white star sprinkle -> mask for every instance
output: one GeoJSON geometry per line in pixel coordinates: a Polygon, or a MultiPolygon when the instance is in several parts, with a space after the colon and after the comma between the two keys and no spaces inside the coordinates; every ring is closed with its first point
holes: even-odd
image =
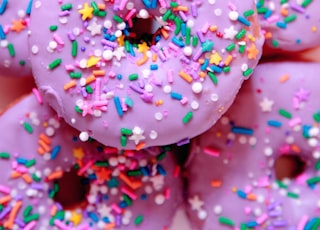
{"type": "Polygon", "coordinates": [[[189,198],[188,201],[191,206],[191,209],[194,210],[198,211],[202,210],[202,207],[204,203],[202,200],[200,200],[198,195],[196,195],[192,198],[189,198]]]}
{"type": "Polygon", "coordinates": [[[261,108],[262,111],[265,112],[270,112],[272,111],[272,107],[274,103],[274,101],[270,100],[269,99],[265,97],[259,104],[261,108]]]}
{"type": "Polygon", "coordinates": [[[117,60],[120,61],[122,57],[125,57],[126,56],[124,52],[124,47],[118,47],[114,50],[113,54],[114,58],[115,56],[117,60]]]}
{"type": "Polygon", "coordinates": [[[239,32],[235,30],[234,27],[235,26],[231,26],[228,28],[224,29],[224,38],[227,39],[233,40],[236,35],[236,34],[239,32]]]}
{"type": "Polygon", "coordinates": [[[102,25],[96,23],[96,21],[94,21],[87,27],[87,31],[88,30],[90,31],[92,36],[98,35],[101,34],[102,26],[102,25]]]}
{"type": "Polygon", "coordinates": [[[113,215],[111,213],[112,209],[113,208],[106,206],[108,205],[103,204],[99,206],[97,211],[98,211],[99,214],[103,217],[109,217],[113,215]]]}
{"type": "Polygon", "coordinates": [[[143,130],[139,127],[136,126],[132,131],[133,133],[129,138],[129,140],[133,140],[134,141],[136,145],[140,143],[140,141],[145,139],[145,136],[143,135],[144,131],[145,130],[143,130]]]}

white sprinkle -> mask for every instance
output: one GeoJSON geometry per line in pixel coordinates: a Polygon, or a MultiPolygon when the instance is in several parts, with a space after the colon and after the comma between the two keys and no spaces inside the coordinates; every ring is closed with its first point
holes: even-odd
{"type": "Polygon", "coordinates": [[[89,140],[89,136],[88,132],[84,131],[80,133],[79,138],[82,142],[85,142],[89,140]]]}

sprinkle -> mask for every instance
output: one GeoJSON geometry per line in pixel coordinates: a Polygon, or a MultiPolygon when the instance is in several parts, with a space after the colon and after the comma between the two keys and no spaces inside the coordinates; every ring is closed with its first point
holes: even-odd
{"type": "Polygon", "coordinates": [[[142,215],[138,215],[135,219],[134,221],[135,225],[139,225],[143,222],[143,218],[144,219],[142,215]]]}
{"type": "Polygon", "coordinates": [[[238,127],[234,126],[233,128],[232,126],[231,132],[238,134],[251,135],[253,135],[254,132],[253,129],[241,127],[238,127]]]}
{"type": "Polygon", "coordinates": [[[29,133],[31,133],[29,134],[33,133],[33,129],[31,125],[32,124],[27,123],[29,122],[24,122],[23,125],[24,129],[29,133]]]}
{"type": "Polygon", "coordinates": [[[78,45],[77,41],[73,41],[72,44],[72,50],[71,55],[72,57],[76,57],[77,55],[78,45]]]}
{"type": "Polygon", "coordinates": [[[59,58],[55,60],[48,65],[48,68],[52,70],[56,68],[62,63],[62,59],[60,58],[59,58]]]}
{"type": "Polygon", "coordinates": [[[189,123],[193,116],[193,115],[192,111],[189,111],[183,118],[182,120],[184,124],[185,124],[189,123]]]}
{"type": "Polygon", "coordinates": [[[219,217],[218,222],[219,220],[219,223],[230,226],[234,227],[232,226],[234,226],[234,222],[230,219],[225,217],[219,217]]]}
{"type": "Polygon", "coordinates": [[[275,127],[281,127],[282,125],[282,123],[278,121],[274,120],[270,120],[266,123],[270,126],[275,127]]]}
{"type": "Polygon", "coordinates": [[[208,154],[208,155],[216,157],[220,156],[221,151],[213,147],[210,147],[208,146],[203,149],[204,153],[208,154]]]}
{"type": "Polygon", "coordinates": [[[8,46],[8,50],[11,57],[15,57],[15,50],[12,43],[9,43],[8,46]]]}
{"type": "Polygon", "coordinates": [[[120,98],[116,96],[115,98],[114,96],[114,102],[117,112],[120,117],[122,117],[124,113],[123,112],[121,105],[120,98]]]}
{"type": "Polygon", "coordinates": [[[0,152],[0,159],[9,159],[10,158],[10,154],[6,152],[0,152]]]}
{"type": "Polygon", "coordinates": [[[284,117],[290,119],[292,118],[292,115],[287,111],[283,109],[279,109],[279,114],[284,117]]]}
{"type": "Polygon", "coordinates": [[[3,0],[1,5],[0,6],[0,15],[2,15],[5,11],[7,7],[8,1],[10,0],[3,0]]]}

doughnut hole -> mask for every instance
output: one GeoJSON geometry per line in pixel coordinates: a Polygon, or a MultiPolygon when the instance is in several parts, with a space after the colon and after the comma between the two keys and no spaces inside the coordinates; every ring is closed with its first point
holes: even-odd
{"type": "Polygon", "coordinates": [[[276,177],[278,180],[282,180],[286,178],[293,179],[297,177],[304,172],[304,171],[306,167],[306,163],[300,156],[291,154],[293,155],[282,155],[278,157],[275,161],[274,168],[276,177]]]}
{"type": "Polygon", "coordinates": [[[62,205],[64,209],[68,210],[85,207],[87,203],[86,199],[88,192],[89,194],[90,187],[89,183],[86,183],[86,179],[85,178],[78,175],[77,176],[77,171],[74,167],[68,172],[64,172],[63,176],[55,181],[55,185],[53,186],[58,186],[58,189],[53,198],[53,200],[57,202],[61,205],[62,205]]]}
{"type": "Polygon", "coordinates": [[[144,41],[149,46],[156,44],[157,40],[157,35],[159,34],[161,26],[155,19],[150,17],[148,18],[136,18],[133,18],[132,28],[131,26],[128,30],[129,32],[129,36],[127,36],[127,38],[131,44],[142,44],[144,41]]]}

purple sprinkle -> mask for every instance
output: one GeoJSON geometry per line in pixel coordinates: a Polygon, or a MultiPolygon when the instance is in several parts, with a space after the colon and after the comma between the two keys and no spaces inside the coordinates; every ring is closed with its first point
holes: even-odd
{"type": "Polygon", "coordinates": [[[283,227],[287,226],[287,222],[284,220],[276,220],[272,222],[273,226],[278,227],[283,227]]]}
{"type": "Polygon", "coordinates": [[[86,36],[83,38],[84,42],[89,43],[90,42],[90,38],[86,36]]]}
{"type": "Polygon", "coordinates": [[[201,43],[202,43],[206,40],[205,39],[201,30],[199,30],[198,32],[197,30],[197,35],[201,43]]]}
{"type": "Polygon", "coordinates": [[[195,53],[193,57],[193,61],[197,61],[200,57],[202,54],[202,49],[200,46],[197,51],[195,53]]]}
{"type": "Polygon", "coordinates": [[[180,58],[181,61],[187,64],[190,64],[190,60],[185,56],[183,54],[180,58]]]}
{"type": "Polygon", "coordinates": [[[191,9],[192,15],[193,17],[197,17],[198,15],[198,13],[196,3],[192,3],[191,5],[191,9]]]}
{"type": "Polygon", "coordinates": [[[116,215],[116,225],[117,227],[121,226],[121,215],[116,215]]]}
{"type": "Polygon", "coordinates": [[[179,11],[179,14],[183,21],[186,22],[187,21],[187,17],[183,11],[179,11]]]}
{"type": "Polygon", "coordinates": [[[140,97],[144,102],[148,103],[152,103],[153,99],[153,94],[146,92],[144,92],[144,93],[140,95],[140,97]]]}
{"type": "Polygon", "coordinates": [[[109,41],[105,39],[101,40],[101,42],[102,44],[113,48],[117,47],[117,43],[109,41]]]}
{"type": "Polygon", "coordinates": [[[31,184],[31,188],[32,188],[36,190],[44,190],[44,188],[43,184],[37,183],[33,183],[31,184]]]}
{"type": "Polygon", "coordinates": [[[277,217],[281,215],[282,215],[282,211],[280,210],[274,210],[272,211],[271,211],[267,214],[271,217],[277,217]]]}
{"type": "Polygon", "coordinates": [[[130,83],[129,86],[132,90],[140,94],[143,94],[144,92],[144,90],[140,88],[140,87],[133,83],[130,83]]]}
{"type": "Polygon", "coordinates": [[[185,145],[190,143],[190,139],[188,138],[184,138],[186,139],[183,139],[177,142],[176,145],[179,146],[185,145]]]}
{"type": "Polygon", "coordinates": [[[0,214],[0,220],[2,220],[8,213],[9,215],[10,210],[11,212],[12,207],[11,206],[7,206],[9,207],[4,208],[0,214]]]}
{"type": "Polygon", "coordinates": [[[290,3],[290,7],[295,11],[300,13],[304,13],[305,11],[305,9],[299,5],[295,3],[290,3]]]}
{"type": "Polygon", "coordinates": [[[73,33],[72,32],[68,32],[67,35],[70,41],[75,41],[75,37],[73,33]]]}
{"type": "Polygon", "coordinates": [[[81,89],[82,96],[85,98],[88,96],[88,92],[87,94],[86,89],[87,88],[83,87],[81,89]]]}
{"type": "Polygon", "coordinates": [[[63,11],[62,10],[59,14],[59,17],[61,17],[70,15],[70,11],[66,10],[63,11]]]}
{"type": "Polygon", "coordinates": [[[22,229],[24,228],[26,224],[25,223],[22,219],[18,218],[15,218],[14,222],[22,229]]]}
{"type": "Polygon", "coordinates": [[[143,89],[145,88],[145,82],[141,80],[139,80],[138,83],[140,88],[143,89]]]}

